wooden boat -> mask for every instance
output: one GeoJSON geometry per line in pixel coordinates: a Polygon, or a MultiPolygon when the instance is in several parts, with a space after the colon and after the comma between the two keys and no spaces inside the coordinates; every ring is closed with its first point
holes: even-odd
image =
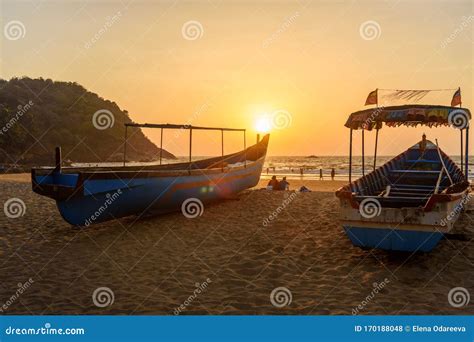
{"type": "MultiPolygon", "coordinates": [[[[470,199],[470,187],[467,179],[468,163],[468,134],[469,124],[458,127],[461,131],[465,131],[465,172],[448,157],[436,144],[424,139],[380,167],[376,168],[371,172],[337,190],[336,195],[340,201],[340,216],[344,230],[353,244],[359,247],[413,252],[418,251],[429,252],[434,248],[445,234],[451,231],[463,208],[470,199]]],[[[371,109],[354,113],[349,118],[346,124],[351,130],[360,128],[367,130],[374,128],[378,131],[384,123],[390,126],[421,124],[431,126],[455,124],[451,119],[450,114],[461,109],[454,107],[414,105],[416,106],[399,106],[371,109]],[[373,115],[374,109],[378,111],[377,117],[373,115]],[[374,118],[368,124],[367,118],[374,118]],[[409,116],[416,112],[417,117],[409,116]]],[[[467,122],[471,117],[468,109],[461,110],[467,122]]],[[[352,158],[352,138],[350,155],[352,158]]],[[[352,159],[350,162],[352,171],[352,159]]]]}
{"type": "MultiPolygon", "coordinates": [[[[230,197],[244,190],[257,185],[265,159],[269,138],[267,134],[260,142],[239,152],[208,159],[184,163],[140,166],[125,166],[111,167],[89,167],[85,168],[61,167],[60,149],[57,153],[56,167],[32,168],[32,186],[34,192],[54,199],[63,218],[72,225],[83,226],[132,215],[157,214],[181,210],[185,216],[194,217],[202,214],[203,204],[230,197]]],[[[128,124],[130,126],[141,127],[186,129],[190,130],[190,152],[192,141],[192,131],[202,129],[210,130],[215,128],[175,125],[128,124]]],[[[239,129],[216,128],[223,132],[228,130],[235,131],[239,129]]]]}

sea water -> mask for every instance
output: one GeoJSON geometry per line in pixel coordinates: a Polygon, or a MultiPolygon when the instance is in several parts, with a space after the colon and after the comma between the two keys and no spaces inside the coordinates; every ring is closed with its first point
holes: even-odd
{"type": "MultiPolygon", "coordinates": [[[[323,179],[331,179],[331,171],[334,167],[336,180],[348,180],[349,168],[349,156],[312,156],[308,157],[300,156],[267,156],[265,162],[262,172],[262,179],[276,175],[280,177],[285,176],[289,179],[319,179],[321,168],[323,172],[323,179]],[[303,169],[303,173],[301,176],[301,169],[303,169]]],[[[362,175],[362,156],[354,156],[352,163],[352,171],[353,181],[362,175]]],[[[74,163],[73,166],[116,166],[123,165],[123,163],[102,163],[98,164],[92,163],[74,163]]],[[[374,157],[365,157],[365,175],[374,169],[374,157]]],[[[173,160],[163,159],[163,164],[185,162],[189,161],[188,157],[183,156],[173,160]]],[[[376,163],[377,168],[394,157],[392,156],[378,156],[376,163]]],[[[470,157],[469,162],[473,167],[469,169],[469,178],[474,181],[474,157],[470,157]]],[[[131,162],[126,162],[128,166],[137,165],[150,165],[158,163],[156,161],[147,163],[131,162]]],[[[459,166],[461,160],[460,156],[451,156],[452,160],[459,166]]],[[[192,158],[193,161],[209,158],[208,156],[197,156],[192,158]]]]}

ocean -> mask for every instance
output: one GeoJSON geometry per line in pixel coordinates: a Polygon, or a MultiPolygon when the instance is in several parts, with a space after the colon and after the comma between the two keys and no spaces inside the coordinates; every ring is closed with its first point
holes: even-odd
{"type": "MultiPolygon", "coordinates": [[[[335,168],[335,179],[340,180],[348,180],[349,168],[349,156],[311,156],[307,157],[301,156],[268,156],[265,161],[264,168],[262,172],[262,178],[266,178],[276,174],[279,178],[285,176],[289,179],[319,179],[320,169],[323,169],[323,179],[331,179],[331,169],[335,168]],[[302,167],[303,175],[299,172],[302,167]]],[[[362,158],[354,155],[353,160],[352,174],[354,180],[362,175],[362,158]]],[[[73,166],[118,166],[122,163],[102,163],[98,164],[82,163],[74,163],[73,166]]],[[[373,157],[365,157],[365,174],[373,170],[373,157]]],[[[392,156],[378,156],[376,167],[380,166],[394,157],[392,156]]],[[[188,162],[188,157],[182,156],[174,160],[168,160],[164,159],[163,163],[169,163],[188,162]]],[[[156,162],[144,163],[131,162],[126,165],[145,165],[156,164],[156,162]]],[[[451,157],[460,167],[460,156],[451,156],[451,157]]],[[[208,156],[195,156],[192,160],[198,160],[208,158],[208,156]]],[[[469,169],[469,179],[474,179],[473,169],[469,169]]],[[[471,166],[474,162],[474,156],[469,159],[471,166]]]]}
{"type": "MultiPolygon", "coordinates": [[[[321,168],[323,171],[323,179],[331,179],[331,171],[334,167],[336,174],[335,179],[342,180],[348,180],[349,168],[349,156],[313,156],[309,157],[281,156],[266,157],[265,166],[261,176],[266,176],[268,167],[268,176],[275,175],[285,176],[290,179],[301,179],[300,168],[303,168],[303,178],[314,179],[319,179],[321,168]]],[[[354,155],[353,160],[352,171],[353,179],[362,176],[362,157],[354,155]]],[[[374,157],[365,157],[365,174],[373,170],[374,157]]],[[[392,156],[378,156],[376,166],[379,167],[394,157],[392,156]]],[[[459,167],[461,159],[460,156],[450,156],[459,167]]],[[[469,178],[472,179],[474,178],[473,170],[469,169],[469,178]]],[[[474,161],[474,156],[469,159],[470,166],[474,161]]]]}

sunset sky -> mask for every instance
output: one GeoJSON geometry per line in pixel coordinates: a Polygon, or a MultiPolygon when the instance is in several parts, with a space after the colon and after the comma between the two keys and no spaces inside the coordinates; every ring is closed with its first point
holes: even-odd
{"type": "MultiPolygon", "coordinates": [[[[248,142],[255,141],[255,124],[260,117],[276,112],[285,115],[282,129],[272,129],[269,155],[347,155],[349,131],[344,125],[349,113],[362,109],[368,93],[376,88],[418,89],[462,88],[463,106],[473,110],[473,82],[474,6],[472,0],[436,1],[303,1],[66,1],[3,1],[1,8],[2,29],[9,21],[20,21],[24,26],[24,38],[8,40],[2,31],[0,78],[8,79],[17,76],[40,77],[63,81],[73,81],[128,110],[134,122],[185,123],[199,125],[249,128],[248,142]]],[[[381,133],[380,154],[394,155],[415,143],[424,131],[431,139],[438,138],[441,146],[448,153],[459,154],[459,131],[449,128],[385,128],[381,133]]],[[[219,133],[196,133],[196,155],[220,154],[219,133]]],[[[164,147],[178,155],[187,153],[186,139],[170,133],[164,147]]],[[[449,105],[453,91],[435,93],[427,101],[449,105]]],[[[240,150],[241,137],[230,132],[226,152],[240,150]]],[[[373,152],[373,132],[367,135],[367,152],[373,152]]],[[[156,144],[159,140],[159,132],[144,130],[156,144]]],[[[354,152],[361,153],[357,142],[354,152]]]]}

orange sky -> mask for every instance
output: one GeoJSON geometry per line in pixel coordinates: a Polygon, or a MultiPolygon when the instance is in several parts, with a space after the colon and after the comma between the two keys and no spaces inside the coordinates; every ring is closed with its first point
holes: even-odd
{"type": "MultiPolygon", "coordinates": [[[[350,112],[362,109],[367,93],[376,88],[426,89],[462,87],[463,105],[472,109],[473,87],[473,50],[474,14],[472,1],[317,1],[123,1],[92,2],[78,1],[64,3],[60,1],[2,2],[2,28],[13,19],[24,24],[24,37],[13,41],[2,37],[0,76],[6,79],[16,76],[42,77],[75,82],[128,110],[133,121],[253,128],[258,117],[279,110],[286,112],[290,120],[284,129],[272,131],[269,155],[345,155],[348,151],[348,129],[342,126],[350,112]],[[368,31],[360,30],[368,24],[368,31]],[[188,21],[191,29],[186,31],[188,21]]],[[[387,128],[381,131],[380,154],[395,154],[415,143],[424,131],[433,139],[437,137],[442,148],[449,153],[458,153],[459,140],[458,131],[446,128],[440,129],[387,128]]],[[[220,153],[219,133],[203,133],[196,134],[195,154],[206,155],[220,153]]],[[[179,155],[187,153],[186,137],[170,133],[164,147],[179,155]]],[[[228,133],[226,152],[235,151],[241,147],[241,137],[234,133],[228,133]]],[[[452,93],[438,93],[430,101],[449,105],[452,93]]],[[[158,131],[146,130],[146,134],[155,142],[159,141],[158,131]]],[[[372,152],[373,133],[367,134],[367,150],[372,152]]],[[[248,142],[255,141],[255,132],[250,132],[248,142]]]]}

